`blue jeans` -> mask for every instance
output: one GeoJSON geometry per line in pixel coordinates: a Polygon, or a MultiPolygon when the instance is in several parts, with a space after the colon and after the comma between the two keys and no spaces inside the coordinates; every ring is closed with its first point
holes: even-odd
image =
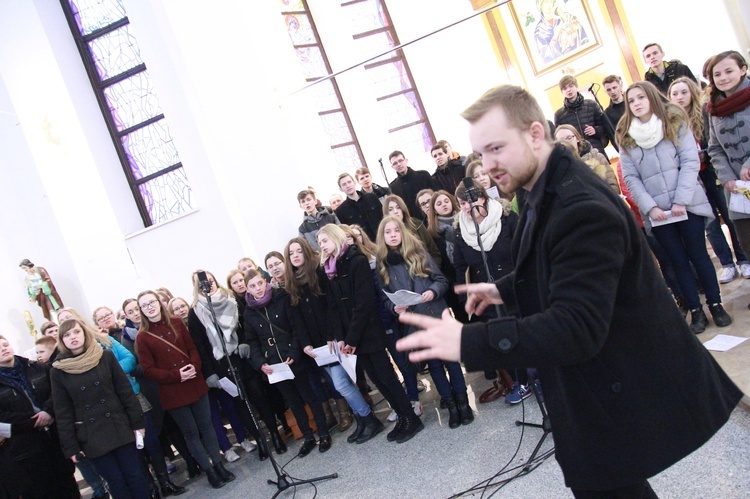
{"type": "Polygon", "coordinates": [[[727,267],[733,265],[732,251],[721,228],[720,216],[725,222],[729,231],[738,266],[748,261],[742,249],[738,237],[736,228],[729,215],[726,198],[725,190],[721,184],[717,184],[717,177],[713,167],[699,172],[700,178],[704,185],[707,197],[715,216],[706,228],[706,236],[722,266],[727,267]]]}
{"type": "Polygon", "coordinates": [[[462,395],[466,393],[467,389],[461,367],[458,362],[442,361],[438,359],[432,359],[427,361],[427,365],[437,391],[442,398],[453,398],[453,392],[458,395],[462,395]],[[450,377],[450,382],[446,374],[446,369],[450,377]]]}
{"type": "Polygon", "coordinates": [[[328,373],[336,390],[340,393],[347,402],[355,414],[362,417],[369,415],[372,411],[357,387],[341,365],[337,363],[328,366],[324,366],[324,370],[328,373]]]}
{"type": "Polygon", "coordinates": [[[396,364],[403,377],[407,395],[410,401],[414,402],[419,401],[417,381],[417,374],[415,365],[409,361],[407,353],[396,350],[396,343],[402,336],[398,325],[392,329],[392,334],[387,334],[388,340],[387,350],[396,364]]]}
{"type": "Polygon", "coordinates": [[[217,437],[220,449],[224,452],[232,448],[232,444],[229,442],[222,419],[222,408],[234,432],[238,443],[246,440],[246,432],[242,422],[236,409],[234,399],[227,392],[222,389],[210,388],[208,394],[212,424],[217,437]]]}
{"type": "Polygon", "coordinates": [[[91,488],[93,492],[93,496],[103,496],[106,492],[104,481],[94,467],[92,462],[88,459],[83,459],[78,461],[76,465],[82,476],[91,488]]]}
{"type": "Polygon", "coordinates": [[[138,465],[139,457],[134,443],[130,443],[113,450],[102,456],[90,459],[99,473],[108,483],[110,495],[114,499],[145,499],[150,496],[146,477],[144,476],[142,467],[138,465]]]}
{"type": "Polygon", "coordinates": [[[204,471],[212,467],[208,457],[216,464],[221,463],[221,456],[216,434],[212,426],[208,396],[204,395],[194,403],[168,411],[176,422],[183,434],[190,453],[204,471]]]}
{"type": "Polygon", "coordinates": [[[688,212],[688,220],[651,228],[652,232],[666,252],[668,257],[672,264],[681,290],[691,310],[697,309],[701,307],[700,299],[697,286],[690,265],[692,264],[705,292],[708,304],[721,303],[721,296],[718,282],[714,267],[711,261],[706,248],[706,240],[704,231],[705,223],[704,217],[688,212]]]}

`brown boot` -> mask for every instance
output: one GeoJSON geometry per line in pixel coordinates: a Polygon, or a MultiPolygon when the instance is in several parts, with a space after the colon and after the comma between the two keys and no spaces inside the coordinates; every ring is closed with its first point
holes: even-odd
{"type": "Polygon", "coordinates": [[[326,425],[329,431],[330,430],[337,426],[338,422],[333,413],[329,401],[325,401],[322,405],[324,410],[326,421],[326,425]]]}
{"type": "Polygon", "coordinates": [[[339,423],[338,427],[342,432],[347,430],[353,423],[353,419],[352,414],[350,408],[345,399],[341,398],[342,399],[335,399],[336,407],[337,407],[339,423]]]}

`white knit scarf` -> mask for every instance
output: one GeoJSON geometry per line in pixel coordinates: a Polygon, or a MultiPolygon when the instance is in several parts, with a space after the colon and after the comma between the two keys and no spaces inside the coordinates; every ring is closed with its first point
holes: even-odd
{"type": "Polygon", "coordinates": [[[656,146],[663,138],[663,130],[662,121],[653,113],[650,119],[645,123],[636,118],[632,120],[628,133],[633,139],[637,145],[644,149],[650,149],[656,146]]]}
{"type": "MultiPolygon", "coordinates": [[[[490,251],[500,234],[502,225],[503,206],[495,200],[489,199],[486,204],[488,214],[479,224],[479,228],[483,246],[486,251],[490,251]]],[[[476,230],[471,216],[461,212],[459,216],[459,223],[462,237],[466,243],[474,249],[479,251],[479,245],[477,239],[476,230]]]]}
{"type": "MultiPolygon", "coordinates": [[[[238,345],[238,340],[236,330],[238,323],[238,308],[235,301],[230,299],[222,294],[220,291],[211,296],[213,308],[216,314],[216,319],[224,335],[227,351],[230,355],[235,351],[238,345]]],[[[194,307],[197,316],[205,328],[208,339],[212,347],[212,352],[215,359],[219,360],[224,357],[224,352],[213,321],[213,317],[208,307],[206,298],[202,295],[198,295],[198,300],[194,307]]]]}

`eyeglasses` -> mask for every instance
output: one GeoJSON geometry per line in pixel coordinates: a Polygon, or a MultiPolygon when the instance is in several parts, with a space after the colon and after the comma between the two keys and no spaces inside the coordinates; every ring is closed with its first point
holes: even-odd
{"type": "Polygon", "coordinates": [[[100,322],[114,317],[114,314],[110,312],[104,315],[100,316],[96,319],[96,322],[100,322]]]}
{"type": "Polygon", "coordinates": [[[158,303],[158,300],[153,300],[146,303],[142,303],[141,306],[142,309],[155,307],[158,303]]]}
{"type": "Polygon", "coordinates": [[[278,262],[276,263],[270,263],[266,266],[270,269],[279,267],[283,265],[283,262],[278,262]]]}
{"type": "Polygon", "coordinates": [[[426,207],[430,205],[430,200],[429,200],[418,203],[423,207],[426,207]]]}

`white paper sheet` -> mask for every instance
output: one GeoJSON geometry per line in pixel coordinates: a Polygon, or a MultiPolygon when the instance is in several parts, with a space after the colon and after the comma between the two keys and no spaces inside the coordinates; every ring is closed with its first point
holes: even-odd
{"type": "Polygon", "coordinates": [[[740,213],[750,214],[750,200],[745,195],[746,191],[750,190],[750,182],[737,180],[735,184],[736,189],[738,192],[730,194],[729,209],[732,211],[740,213]]]}
{"type": "Polygon", "coordinates": [[[724,352],[738,345],[747,340],[747,338],[733,336],[721,334],[718,335],[704,343],[704,347],[710,350],[724,352]]]}
{"type": "Polygon", "coordinates": [[[397,306],[401,305],[405,306],[409,306],[416,305],[420,303],[422,298],[421,294],[406,290],[399,290],[394,293],[390,293],[384,290],[384,292],[389,299],[397,306]]]}
{"type": "Polygon", "coordinates": [[[357,379],[356,374],[356,369],[357,355],[347,355],[342,352],[341,351],[337,342],[334,342],[335,349],[335,353],[337,357],[340,364],[344,369],[355,384],[357,379]]]}
{"type": "Polygon", "coordinates": [[[331,364],[339,361],[338,357],[337,357],[335,348],[332,350],[327,344],[320,347],[315,348],[311,351],[317,356],[314,359],[318,366],[323,366],[331,364]]]}
{"type": "Polygon", "coordinates": [[[671,211],[671,210],[664,211],[664,213],[668,218],[664,221],[655,221],[650,217],[649,217],[652,227],[656,227],[686,220],[688,219],[687,212],[681,216],[672,216],[671,211]]]}
{"type": "Polygon", "coordinates": [[[295,377],[289,365],[282,363],[273,364],[268,366],[273,369],[273,374],[268,375],[269,383],[272,384],[277,383],[281,381],[294,379],[295,377]]]}
{"type": "Polygon", "coordinates": [[[221,388],[231,396],[234,398],[239,396],[238,388],[233,382],[226,377],[222,377],[219,381],[220,388],[221,388]]]}

